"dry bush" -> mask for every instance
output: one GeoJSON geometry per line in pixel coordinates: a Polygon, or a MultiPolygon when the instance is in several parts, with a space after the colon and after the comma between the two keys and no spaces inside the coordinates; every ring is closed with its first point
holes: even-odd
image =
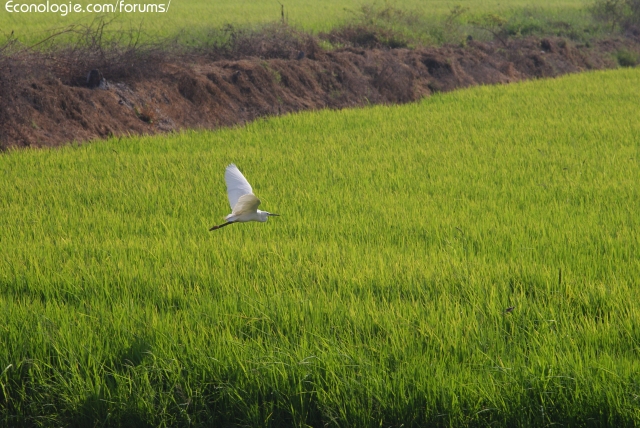
{"type": "Polygon", "coordinates": [[[57,30],[43,40],[31,46],[23,46],[11,38],[4,47],[0,47],[0,67],[7,69],[14,69],[20,64],[24,65],[20,78],[27,79],[49,77],[60,79],[64,84],[85,86],[88,72],[93,69],[97,69],[108,79],[126,80],[131,78],[136,79],[156,75],[160,64],[185,54],[174,40],[142,41],[142,32],[138,30],[122,31],[109,28],[111,21],[99,19],[88,25],[76,25],[57,30]]]}
{"type": "Polygon", "coordinates": [[[355,47],[369,49],[390,49],[408,47],[408,42],[401,34],[390,29],[381,28],[374,25],[360,24],[358,25],[351,25],[336,29],[328,33],[321,33],[320,37],[335,46],[340,46],[355,47]]]}
{"type": "Polygon", "coordinates": [[[199,47],[194,48],[192,52],[201,55],[205,55],[211,59],[238,59],[250,57],[257,57],[263,59],[291,59],[296,57],[300,51],[311,57],[321,49],[313,36],[295,29],[284,23],[275,23],[256,28],[240,28],[228,25],[221,29],[211,30],[199,47]]]}
{"type": "Polygon", "coordinates": [[[76,85],[85,85],[87,72],[93,69],[98,69],[107,80],[125,80],[146,78],[158,75],[161,64],[176,59],[183,54],[175,39],[160,39],[151,41],[143,35],[140,29],[121,31],[109,29],[111,21],[100,19],[88,26],[80,26],[72,28],[66,35],[71,39],[71,43],[60,45],[52,44],[42,51],[48,60],[51,72],[65,84],[76,85]]]}

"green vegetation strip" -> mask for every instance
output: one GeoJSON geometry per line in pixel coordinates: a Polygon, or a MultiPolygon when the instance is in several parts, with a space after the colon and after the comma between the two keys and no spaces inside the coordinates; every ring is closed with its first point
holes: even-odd
{"type": "MultiPolygon", "coordinates": [[[[188,44],[190,37],[203,38],[212,27],[221,27],[229,24],[242,26],[263,24],[282,20],[282,13],[289,24],[312,32],[327,31],[362,17],[363,5],[365,9],[386,10],[393,15],[399,11],[406,11],[406,16],[396,16],[400,22],[394,22],[395,26],[412,32],[419,31],[411,27],[419,25],[440,26],[440,20],[448,17],[454,8],[461,7],[471,15],[489,13],[507,17],[527,11],[546,16],[558,16],[558,19],[573,25],[588,19],[586,8],[592,4],[593,0],[565,0],[561,1],[543,0],[536,1],[534,6],[531,0],[463,0],[455,1],[439,0],[426,2],[418,0],[401,0],[390,2],[351,0],[296,0],[291,2],[272,0],[193,0],[185,1],[173,0],[169,6],[168,0],[95,2],[91,0],[79,0],[71,2],[49,0],[49,9],[59,12],[34,12],[20,12],[20,8],[48,4],[43,0],[3,2],[0,8],[0,41],[12,32],[19,39],[28,43],[38,42],[51,34],[74,25],[87,25],[96,19],[115,20],[111,29],[140,29],[150,37],[182,35],[188,44]],[[133,4],[144,5],[145,12],[133,11],[133,4]],[[163,14],[154,10],[167,10],[163,14]],[[74,12],[76,7],[83,12],[74,12]],[[102,13],[89,13],[96,10],[102,13]]],[[[393,22],[395,16],[385,16],[393,22]]]]}
{"type": "Polygon", "coordinates": [[[567,426],[632,426],[640,424],[640,262],[640,151],[640,70],[627,69],[453,92],[405,106],[305,113],[259,121],[238,129],[112,140],[52,150],[11,151],[0,156],[0,426],[324,426],[543,426],[554,422],[567,426]],[[234,161],[253,185],[266,210],[283,214],[267,223],[233,225],[212,233],[206,230],[229,212],[223,177],[225,165],[234,161]]]}

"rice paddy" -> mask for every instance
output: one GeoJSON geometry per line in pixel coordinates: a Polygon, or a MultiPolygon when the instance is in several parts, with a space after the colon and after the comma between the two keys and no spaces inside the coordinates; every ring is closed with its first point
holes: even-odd
{"type": "Polygon", "coordinates": [[[109,140],[48,150],[10,151],[0,155],[0,370],[0,424],[7,426],[376,426],[633,426],[640,423],[640,298],[639,291],[640,163],[639,70],[626,69],[439,94],[414,104],[353,110],[310,112],[263,120],[239,128],[109,140]],[[235,162],[251,183],[263,209],[283,215],[266,223],[239,224],[208,232],[229,210],[223,176],[225,165],[235,162]]]}

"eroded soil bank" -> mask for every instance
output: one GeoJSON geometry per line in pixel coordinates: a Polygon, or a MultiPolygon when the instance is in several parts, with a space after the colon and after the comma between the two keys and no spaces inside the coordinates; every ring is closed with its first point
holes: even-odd
{"type": "Polygon", "coordinates": [[[615,54],[623,49],[639,53],[640,43],[630,39],[617,39],[599,42],[589,46],[577,45],[561,38],[509,40],[508,45],[470,41],[463,47],[450,46],[414,49],[369,50],[350,48],[328,52],[316,48],[310,52],[292,52],[289,59],[265,59],[251,57],[235,60],[208,61],[202,58],[189,61],[159,63],[155,71],[118,81],[105,73],[107,89],[88,89],[80,78],[74,83],[65,83],[52,71],[43,78],[16,79],[9,91],[0,87],[3,109],[0,115],[0,143],[1,147],[54,146],[74,141],[82,142],[116,135],[153,134],[188,128],[214,128],[244,123],[259,117],[312,109],[353,107],[379,103],[403,103],[417,100],[438,91],[446,91],[478,84],[501,84],[534,78],[552,77],[568,73],[618,67],[615,54]]]}

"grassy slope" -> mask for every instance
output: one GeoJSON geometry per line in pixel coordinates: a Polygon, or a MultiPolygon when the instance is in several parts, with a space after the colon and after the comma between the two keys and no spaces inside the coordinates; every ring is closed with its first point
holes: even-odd
{"type": "Polygon", "coordinates": [[[178,134],[162,138],[133,138],[51,150],[9,152],[0,157],[0,344],[0,424],[86,425],[206,425],[212,421],[272,426],[331,423],[343,426],[415,425],[541,425],[552,422],[598,426],[639,424],[640,294],[637,287],[640,215],[638,98],[640,71],[621,70],[495,87],[481,87],[437,96],[412,105],[302,114],[256,122],[240,129],[178,134]],[[206,230],[228,212],[223,177],[224,165],[234,161],[251,181],[266,210],[283,214],[265,224],[234,225],[211,234],[206,230]],[[503,315],[504,308],[515,305],[512,315],[503,315]]]}
{"type": "MultiPolygon", "coordinates": [[[[116,25],[125,28],[142,26],[145,32],[152,34],[172,35],[180,31],[185,31],[190,34],[196,34],[200,31],[230,23],[243,25],[257,23],[272,22],[280,19],[281,13],[280,4],[273,0],[221,0],[213,2],[207,0],[173,1],[167,14],[116,13],[116,25]]],[[[444,0],[425,3],[418,0],[397,0],[387,4],[402,10],[415,10],[428,17],[438,17],[448,14],[452,7],[458,5],[468,7],[470,13],[490,12],[509,15],[509,11],[530,8],[548,11],[561,11],[564,16],[591,3],[589,0],[567,0],[559,2],[548,0],[533,2],[529,0],[516,0],[488,1],[468,0],[450,1],[444,0]]],[[[360,9],[363,4],[372,4],[383,7],[386,3],[352,0],[346,5],[344,1],[330,0],[297,0],[293,2],[283,2],[289,23],[298,27],[313,31],[325,31],[335,27],[352,18],[360,9]]],[[[15,31],[15,35],[23,40],[38,41],[45,37],[52,28],[60,28],[75,24],[87,24],[102,14],[74,13],[63,16],[51,13],[8,13],[4,8],[4,3],[0,13],[0,37],[15,31]]],[[[73,2],[84,6],[93,2],[83,1],[73,2]]],[[[164,0],[157,3],[168,3],[164,0]]]]}

